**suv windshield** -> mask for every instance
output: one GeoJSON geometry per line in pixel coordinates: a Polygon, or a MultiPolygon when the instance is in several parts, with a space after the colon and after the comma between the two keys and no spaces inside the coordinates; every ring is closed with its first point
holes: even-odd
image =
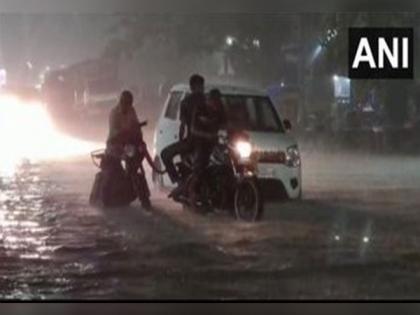
{"type": "Polygon", "coordinates": [[[230,95],[225,95],[223,99],[225,106],[228,124],[231,127],[237,129],[241,129],[260,132],[284,132],[283,128],[278,115],[268,97],[256,96],[230,95]]]}

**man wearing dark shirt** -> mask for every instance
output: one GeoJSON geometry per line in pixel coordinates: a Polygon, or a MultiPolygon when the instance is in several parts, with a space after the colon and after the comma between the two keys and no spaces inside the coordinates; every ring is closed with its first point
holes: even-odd
{"type": "Polygon", "coordinates": [[[196,112],[201,112],[205,110],[206,102],[205,96],[203,92],[193,93],[189,95],[182,101],[181,106],[180,118],[181,124],[179,132],[179,139],[188,139],[192,137],[191,130],[193,117],[196,112]]]}
{"type": "MultiPolygon", "coordinates": [[[[193,178],[192,187],[197,188],[199,183],[204,180],[203,173],[209,163],[210,157],[217,142],[218,132],[226,122],[222,100],[220,91],[218,89],[214,89],[209,92],[208,102],[204,108],[197,108],[193,116],[191,131],[193,137],[194,149],[193,172],[193,178]]],[[[192,207],[195,203],[196,196],[189,196],[192,200],[192,207]]],[[[193,189],[190,193],[194,194],[196,189],[193,189]]]]}
{"type": "Polygon", "coordinates": [[[162,150],[161,155],[162,161],[172,182],[177,184],[180,188],[180,178],[173,161],[174,157],[178,155],[184,155],[193,152],[194,146],[194,142],[191,133],[191,128],[194,114],[197,107],[201,111],[205,106],[204,83],[204,78],[201,76],[196,74],[190,77],[190,86],[191,94],[184,99],[181,104],[181,112],[180,117],[181,123],[179,131],[179,141],[168,146],[162,150]]]}

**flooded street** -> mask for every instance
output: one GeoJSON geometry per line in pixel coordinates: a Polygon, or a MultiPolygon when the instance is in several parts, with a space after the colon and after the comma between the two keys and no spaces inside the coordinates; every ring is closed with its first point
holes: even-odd
{"type": "Polygon", "coordinates": [[[89,207],[88,196],[96,170],[87,155],[64,160],[21,165],[12,176],[3,176],[0,186],[0,297],[12,299],[65,299],[70,298],[115,299],[215,298],[220,299],[253,298],[417,298],[419,291],[420,248],[419,244],[420,202],[418,191],[420,176],[416,171],[420,162],[418,158],[311,153],[304,156],[304,195],[302,201],[268,204],[263,221],[255,224],[240,223],[225,215],[197,216],[166,200],[165,194],[154,191],[152,199],[155,209],[152,214],[145,213],[136,202],[130,208],[105,210],[89,207]],[[400,170],[403,164],[406,174],[400,170]]]}
{"type": "Polygon", "coordinates": [[[293,3],[283,6],[254,1],[182,1],[78,1],[74,6],[36,0],[37,4],[0,5],[0,300],[12,301],[133,300],[333,300],[420,299],[420,63],[416,59],[420,54],[420,13],[400,6],[392,11],[385,5],[375,10],[355,11],[350,0],[308,10],[293,3]],[[200,214],[168,198],[170,180],[184,183],[180,199],[203,210],[232,206],[231,213],[218,209],[200,214]],[[94,205],[125,205],[136,196],[140,198],[127,207],[103,208],[94,205]],[[147,177],[151,196],[143,183],[147,177]],[[169,178],[160,177],[166,168],[169,178]]]}

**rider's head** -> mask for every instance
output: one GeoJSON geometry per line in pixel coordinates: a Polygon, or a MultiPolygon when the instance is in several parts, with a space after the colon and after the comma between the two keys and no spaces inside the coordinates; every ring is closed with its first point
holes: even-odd
{"type": "Polygon", "coordinates": [[[208,101],[208,105],[213,109],[217,109],[221,107],[222,105],[222,95],[219,89],[212,89],[209,93],[208,101]]]}
{"type": "Polygon", "coordinates": [[[119,104],[123,113],[127,112],[129,109],[133,104],[133,96],[131,92],[127,90],[126,90],[122,92],[120,96],[119,104]]]}
{"type": "Polygon", "coordinates": [[[189,81],[191,93],[203,93],[204,91],[204,86],[205,82],[204,78],[201,75],[195,74],[191,76],[189,81]]]}

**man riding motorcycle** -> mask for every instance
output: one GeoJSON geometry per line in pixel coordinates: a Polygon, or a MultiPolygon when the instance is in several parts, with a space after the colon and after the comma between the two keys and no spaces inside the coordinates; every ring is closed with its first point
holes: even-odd
{"type": "Polygon", "coordinates": [[[127,146],[133,146],[136,150],[137,154],[134,159],[129,159],[126,164],[127,171],[129,176],[136,175],[136,178],[140,181],[137,184],[137,193],[142,196],[141,200],[143,208],[147,209],[151,209],[150,198],[150,193],[146,179],[144,175],[144,170],[142,164],[141,165],[143,155],[147,156],[148,155],[146,146],[143,139],[140,127],[141,125],[139,121],[134,107],[133,106],[133,94],[129,91],[122,91],[119,102],[111,111],[109,119],[109,133],[107,141],[106,155],[108,160],[117,164],[119,164],[124,154],[124,148],[127,146]],[[138,168],[141,168],[142,172],[138,173],[138,168]]]}
{"type": "Polygon", "coordinates": [[[193,136],[191,132],[191,126],[194,114],[197,108],[200,111],[206,107],[206,101],[204,93],[204,87],[205,81],[202,76],[196,74],[191,76],[189,81],[191,93],[181,102],[181,112],[180,117],[181,123],[179,131],[179,141],[172,144],[163,149],[161,153],[161,158],[169,177],[173,183],[177,184],[177,187],[173,190],[169,196],[175,198],[182,192],[182,186],[181,179],[176,169],[173,161],[175,156],[180,155],[182,156],[193,152],[194,146],[193,136]]]}
{"type": "Polygon", "coordinates": [[[226,122],[224,110],[220,92],[218,89],[214,89],[209,92],[208,102],[206,102],[206,107],[202,109],[197,108],[193,116],[192,127],[192,131],[194,147],[192,176],[188,192],[192,207],[195,208],[197,197],[197,188],[200,182],[204,180],[203,175],[204,172],[209,163],[210,157],[217,142],[218,132],[226,122]]]}
{"type": "Polygon", "coordinates": [[[133,94],[129,91],[122,91],[118,104],[111,110],[109,118],[109,132],[107,142],[107,146],[106,153],[112,156],[121,157],[125,144],[137,144],[141,139],[141,134],[138,128],[139,121],[134,107],[133,106],[133,94]]]}

